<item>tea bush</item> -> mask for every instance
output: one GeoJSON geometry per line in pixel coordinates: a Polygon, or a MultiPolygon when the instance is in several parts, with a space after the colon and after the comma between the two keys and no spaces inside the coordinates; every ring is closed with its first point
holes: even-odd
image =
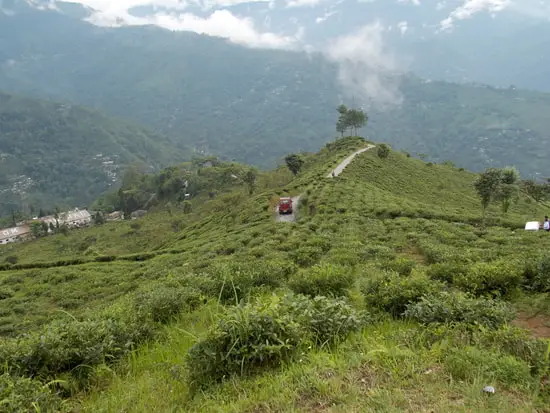
{"type": "Polygon", "coordinates": [[[536,259],[527,261],[523,271],[523,286],[526,290],[544,293],[550,292],[550,259],[544,256],[536,259]]]}
{"type": "Polygon", "coordinates": [[[515,317],[515,313],[509,304],[499,301],[481,298],[478,299],[469,297],[467,294],[455,292],[438,292],[421,297],[419,302],[408,305],[404,315],[425,324],[434,323],[447,323],[456,322],[474,325],[481,325],[492,328],[496,328],[510,321],[515,317]]]}
{"type": "Polygon", "coordinates": [[[134,302],[134,306],[139,315],[152,319],[153,322],[165,323],[180,313],[195,310],[202,302],[199,291],[195,289],[163,285],[152,285],[150,291],[136,293],[134,302]]]}
{"type": "Polygon", "coordinates": [[[264,368],[277,366],[291,358],[301,348],[305,349],[309,343],[321,345],[334,343],[340,338],[345,338],[350,332],[358,330],[367,318],[361,313],[357,313],[346,301],[320,297],[310,299],[304,296],[290,294],[281,298],[275,297],[265,301],[258,301],[229,308],[208,333],[206,337],[197,343],[190,349],[187,357],[188,375],[191,388],[195,390],[237,374],[242,375],[252,374],[264,368]]]}
{"type": "Polygon", "coordinates": [[[333,344],[338,341],[346,338],[350,333],[359,330],[368,320],[368,313],[358,312],[344,300],[340,299],[331,299],[323,296],[319,296],[309,299],[305,296],[297,295],[286,295],[283,300],[283,306],[303,328],[307,332],[311,335],[311,339],[318,345],[333,344]]]}
{"type": "Polygon", "coordinates": [[[361,290],[364,296],[367,306],[377,309],[383,310],[391,314],[395,317],[402,315],[410,303],[418,302],[424,295],[435,292],[444,288],[444,285],[431,279],[423,273],[414,273],[409,277],[403,277],[395,272],[385,272],[373,277],[362,281],[361,286],[361,290]]]}
{"type": "Polygon", "coordinates": [[[323,250],[321,246],[317,245],[303,245],[294,251],[290,254],[295,263],[302,267],[308,267],[314,265],[319,259],[323,255],[323,250]]]}
{"type": "Polygon", "coordinates": [[[391,261],[385,262],[382,266],[384,269],[394,271],[404,276],[409,276],[416,265],[415,261],[411,259],[403,257],[399,257],[391,261]]]}
{"type": "Polygon", "coordinates": [[[113,308],[97,315],[96,317],[84,320],[54,320],[40,330],[11,339],[4,340],[0,345],[0,362],[7,367],[7,371],[15,375],[52,379],[59,373],[70,372],[77,381],[84,383],[91,371],[90,367],[96,365],[119,358],[130,351],[137,344],[154,336],[154,328],[144,320],[140,318],[126,306],[122,308],[113,308]]]}
{"type": "Polygon", "coordinates": [[[301,271],[289,280],[289,286],[295,293],[302,294],[313,297],[318,296],[346,296],[349,288],[353,285],[353,277],[351,268],[346,266],[327,264],[320,264],[314,266],[309,269],[301,271]]]}
{"type": "Polygon", "coordinates": [[[40,381],[29,378],[13,377],[6,372],[0,376],[0,408],[2,412],[13,413],[22,413],[53,412],[60,413],[72,411],[68,406],[64,406],[61,398],[43,385],[40,381]]]}
{"type": "Polygon", "coordinates": [[[452,283],[455,277],[463,276],[467,273],[468,267],[464,264],[452,262],[444,262],[446,263],[431,264],[427,269],[427,274],[430,278],[448,283],[452,283]]]}
{"type": "Polygon", "coordinates": [[[204,339],[196,343],[189,351],[187,359],[190,385],[193,389],[206,386],[212,382],[216,382],[235,374],[249,374],[260,368],[279,365],[292,356],[302,341],[302,332],[300,326],[288,312],[281,311],[281,305],[273,300],[268,302],[242,305],[231,308],[219,320],[204,339]]]}
{"type": "Polygon", "coordinates": [[[488,263],[482,262],[471,265],[466,273],[455,276],[453,280],[454,284],[460,288],[477,296],[487,295],[495,297],[505,297],[516,291],[521,284],[522,280],[521,268],[515,262],[501,261],[495,261],[488,263]]]}
{"type": "Polygon", "coordinates": [[[291,262],[279,260],[260,260],[239,262],[233,261],[218,263],[212,266],[207,273],[203,274],[199,287],[202,292],[210,296],[217,297],[223,304],[234,304],[247,297],[256,289],[263,287],[270,287],[275,288],[281,286],[288,278],[293,273],[297,270],[296,266],[291,262]]]}

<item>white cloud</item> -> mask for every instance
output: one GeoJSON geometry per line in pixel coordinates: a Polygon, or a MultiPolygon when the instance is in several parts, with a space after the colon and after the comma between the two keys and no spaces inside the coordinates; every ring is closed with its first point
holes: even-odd
{"type": "Polygon", "coordinates": [[[456,21],[471,18],[474,14],[485,11],[492,13],[501,11],[508,7],[511,3],[511,0],[465,0],[462,5],[453,10],[448,17],[440,22],[440,26],[441,30],[450,30],[453,28],[456,21]]]}
{"type": "MultiPolygon", "coordinates": [[[[292,49],[297,48],[304,29],[300,28],[294,36],[282,35],[270,32],[263,32],[258,29],[252,19],[234,15],[230,10],[216,10],[206,17],[200,17],[193,14],[181,11],[186,9],[191,1],[203,7],[210,7],[214,1],[187,0],[187,2],[176,0],[79,0],[77,1],[98,11],[87,20],[96,25],[103,26],[144,25],[155,25],[172,31],[189,31],[201,34],[225,38],[234,43],[257,48],[292,49]],[[144,17],[137,17],[129,14],[128,10],[133,7],[145,5],[170,8],[170,13],[159,11],[152,15],[144,17]]],[[[230,5],[245,2],[245,0],[216,0],[216,4],[230,5]]]]}
{"type": "Polygon", "coordinates": [[[325,53],[328,59],[338,64],[339,70],[339,80],[348,94],[359,97],[374,104],[384,105],[399,104],[402,99],[399,89],[399,80],[400,69],[397,59],[391,53],[386,50],[383,38],[383,27],[379,22],[363,27],[354,33],[340,37],[331,41],[325,53]]]}

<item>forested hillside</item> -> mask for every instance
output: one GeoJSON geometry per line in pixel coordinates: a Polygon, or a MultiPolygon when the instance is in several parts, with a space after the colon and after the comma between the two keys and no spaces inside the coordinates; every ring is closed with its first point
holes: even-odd
{"type": "MultiPolygon", "coordinates": [[[[325,146],[319,153],[307,156],[296,176],[282,169],[261,173],[253,191],[246,185],[223,185],[220,196],[192,199],[190,208],[172,205],[132,222],[114,222],[64,235],[60,234],[24,244],[0,246],[0,293],[0,361],[5,369],[0,377],[4,411],[117,412],[154,412],[315,411],[422,411],[455,412],[458,406],[464,411],[544,412],[550,400],[548,384],[549,284],[547,259],[544,253],[550,246],[547,232],[523,232],[523,222],[541,217],[546,208],[522,193],[505,214],[497,198],[490,204],[482,226],[480,201],[473,185],[479,176],[448,165],[431,164],[379,146],[359,155],[335,179],[326,174],[350,154],[368,144],[361,138],[345,138],[325,146]],[[273,206],[280,195],[302,194],[296,222],[275,222],[273,206]]],[[[215,190],[209,183],[200,192],[215,190]]]]}
{"type": "MultiPolygon", "coordinates": [[[[335,109],[342,101],[350,106],[360,105],[364,85],[370,85],[371,98],[376,81],[360,71],[350,74],[354,89],[344,91],[338,81],[340,62],[329,62],[321,55],[250,49],[229,44],[223,40],[189,33],[171,32],[152,27],[133,27],[118,29],[99,28],[59,14],[44,12],[28,12],[9,17],[0,14],[0,37],[10,38],[9,42],[0,43],[1,68],[0,88],[93,106],[117,115],[129,118],[167,134],[176,140],[203,152],[261,166],[274,166],[284,153],[301,150],[314,150],[335,135],[335,109]]],[[[370,116],[369,137],[414,152],[422,152],[435,161],[451,160],[460,166],[480,171],[487,166],[517,165],[524,176],[535,174],[550,175],[550,170],[545,159],[549,157],[550,96],[534,92],[423,81],[413,76],[404,76],[399,87],[402,103],[382,110],[377,106],[367,107],[370,116]]],[[[384,89],[386,80],[383,76],[380,88],[384,89]]]]}
{"type": "Polygon", "coordinates": [[[181,160],[185,152],[164,136],[147,130],[128,122],[114,119],[95,111],[65,103],[54,103],[15,96],[0,92],[0,215],[13,212],[38,213],[39,208],[86,206],[118,181],[124,168],[131,163],[138,162],[144,170],[153,170],[181,160]]]}

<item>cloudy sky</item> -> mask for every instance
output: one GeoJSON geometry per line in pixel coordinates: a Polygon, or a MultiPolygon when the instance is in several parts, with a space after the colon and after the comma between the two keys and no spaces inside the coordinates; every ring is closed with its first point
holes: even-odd
{"type": "MultiPolygon", "coordinates": [[[[318,7],[319,15],[314,22],[319,24],[339,13],[336,7],[343,0],[71,0],[93,8],[98,11],[92,18],[93,23],[103,25],[111,25],[130,24],[134,25],[153,24],[172,30],[189,31],[226,38],[233,42],[254,47],[277,48],[295,48],[303,46],[303,35],[306,28],[298,21],[292,32],[271,32],[248,16],[244,16],[232,10],[232,6],[263,3],[266,8],[289,9],[309,8],[318,7]],[[138,6],[150,6],[160,8],[153,14],[146,17],[137,17],[127,13],[130,9],[138,6]],[[197,11],[197,6],[202,12],[200,16],[192,13],[191,8],[197,11]]],[[[541,7],[548,7],[545,0],[357,0],[358,2],[391,1],[398,3],[409,3],[418,7],[430,7],[440,10],[445,10],[446,17],[438,23],[438,31],[451,31],[457,21],[469,18],[477,13],[487,12],[494,13],[507,9],[519,8],[531,3],[533,9],[537,10],[541,7]]],[[[402,21],[398,27],[403,34],[408,30],[407,21],[402,21]]]]}

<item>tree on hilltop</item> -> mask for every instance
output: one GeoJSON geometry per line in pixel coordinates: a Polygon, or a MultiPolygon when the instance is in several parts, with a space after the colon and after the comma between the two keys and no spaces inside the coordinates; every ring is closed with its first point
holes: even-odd
{"type": "Polygon", "coordinates": [[[336,129],[341,135],[343,137],[345,132],[349,129],[350,131],[350,136],[354,133],[357,137],[358,129],[360,129],[366,125],[368,121],[368,116],[363,110],[359,109],[348,109],[345,105],[341,104],[337,109],[339,116],[336,125],[336,129]]]}

